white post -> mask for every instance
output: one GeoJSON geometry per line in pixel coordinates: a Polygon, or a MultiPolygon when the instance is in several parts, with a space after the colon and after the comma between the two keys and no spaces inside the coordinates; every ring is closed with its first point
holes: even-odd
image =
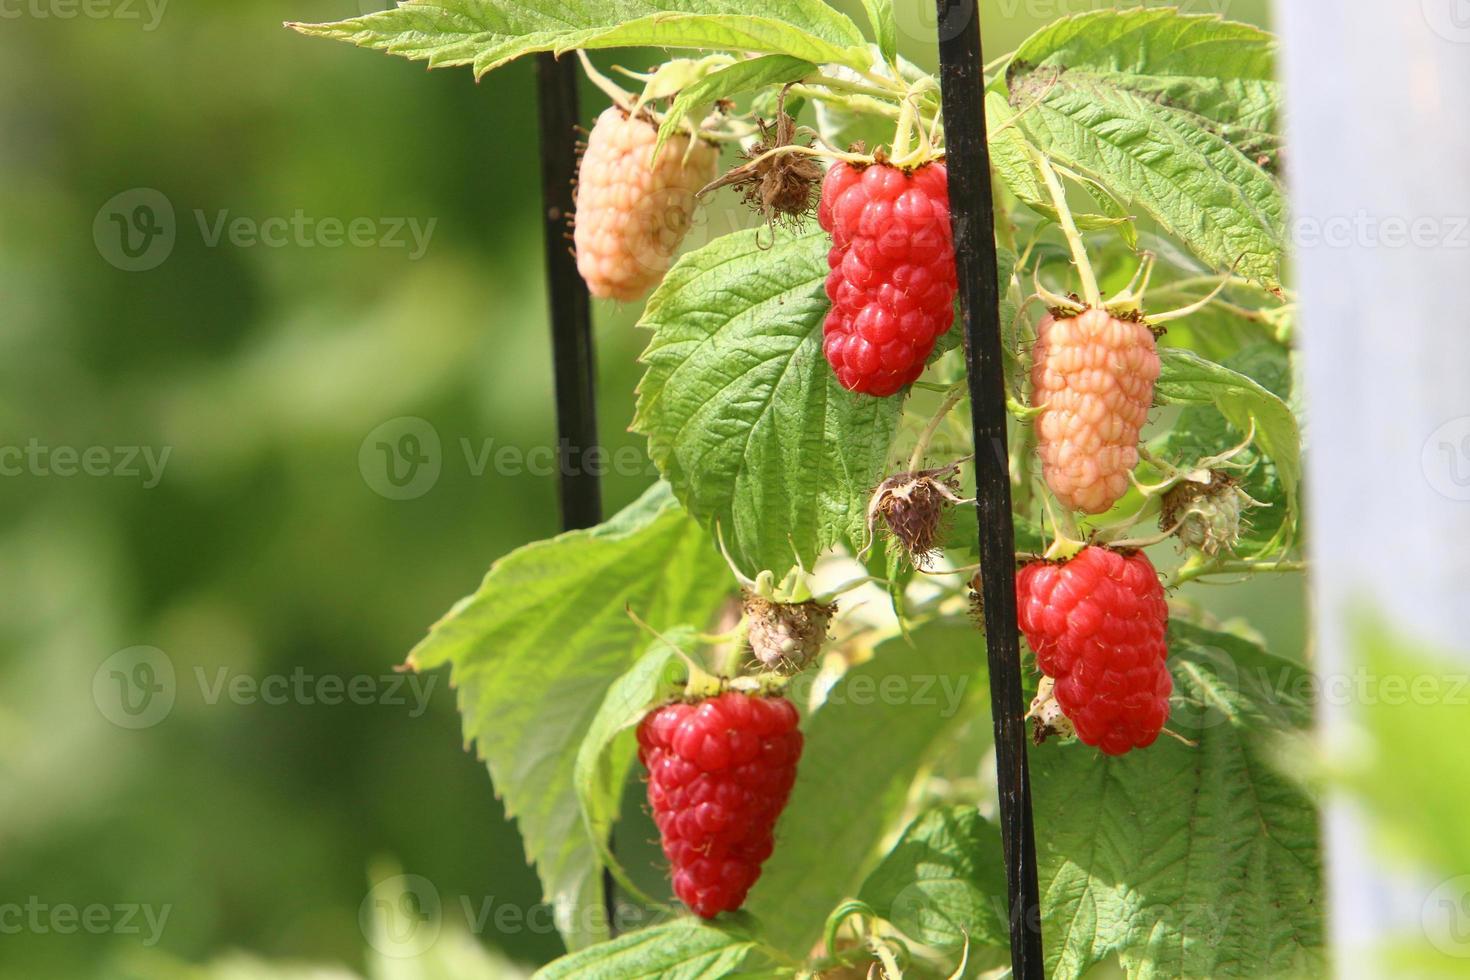
{"type": "MultiPolygon", "coordinates": [[[[1470,0],[1397,0],[1375,3],[1334,0],[1276,0],[1288,109],[1285,163],[1291,190],[1307,423],[1308,526],[1314,606],[1316,668],[1323,677],[1351,675],[1350,616],[1370,604],[1400,630],[1470,661],[1470,278],[1470,0]]],[[[1430,883],[1402,880],[1376,859],[1363,819],[1350,801],[1336,796],[1327,807],[1326,832],[1332,953],[1340,977],[1376,977],[1370,951],[1386,938],[1416,932],[1430,883]]],[[[1323,705],[1322,738],[1333,745],[1354,714],[1353,704],[1323,705]]],[[[1425,774],[1427,778],[1462,778],[1456,774],[1425,774]]]]}

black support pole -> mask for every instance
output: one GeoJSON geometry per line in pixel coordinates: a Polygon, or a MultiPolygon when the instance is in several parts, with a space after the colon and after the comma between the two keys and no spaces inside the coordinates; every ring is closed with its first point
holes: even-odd
{"type": "MultiPolygon", "coordinates": [[[[567,235],[573,210],[573,183],[577,170],[576,129],[579,121],[577,60],[570,58],[559,60],[549,54],[539,54],[537,60],[546,276],[550,310],[558,431],[558,488],[563,531],[590,527],[602,521],[601,485],[595,469],[587,465],[587,451],[597,445],[595,366],[588,291],[579,274],[567,235]]],[[[611,873],[604,868],[602,883],[603,901],[612,935],[617,935],[615,887],[611,873]]]]}
{"type": "Polygon", "coordinates": [[[1026,741],[1014,583],[1015,550],[1007,443],[1007,416],[1001,342],[993,204],[985,117],[982,43],[977,0],[936,0],[946,155],[975,447],[976,500],[1002,836],[1007,878],[1013,977],[1025,980],[1044,978],[1036,861],[1026,741]]]}
{"type": "Polygon", "coordinates": [[[594,355],[590,322],[590,298],[576,267],[568,236],[573,205],[573,186],[577,165],[575,136],[578,123],[577,64],[573,58],[558,60],[547,53],[537,57],[546,273],[551,317],[558,430],[559,488],[563,530],[591,527],[602,520],[599,476],[586,465],[585,452],[597,444],[594,355]]]}

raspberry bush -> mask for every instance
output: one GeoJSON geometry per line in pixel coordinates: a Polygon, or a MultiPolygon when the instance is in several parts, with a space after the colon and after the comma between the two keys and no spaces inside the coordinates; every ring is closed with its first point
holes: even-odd
{"type": "MultiPolygon", "coordinates": [[[[865,0],[869,31],[821,0],[682,0],[632,7],[603,0],[408,0],[391,10],[295,29],[482,75],[530,52],[575,53],[604,99],[586,141],[570,238],[591,293],[640,308],[647,343],[632,422],[661,478],[607,522],[507,554],[408,656],[410,669],[451,668],[465,726],[523,839],[568,950],[542,976],[995,976],[1008,943],[984,670],[974,611],[973,451],[962,356],[944,130],[937,78],[900,54],[890,0],[865,0]],[[605,48],[664,48],[663,60],[616,77],[597,66],[605,48]],[[615,906],[605,903],[603,872],[617,881],[615,906]],[[715,232],[679,248],[691,225],[715,232]]],[[[1066,16],[991,64],[985,98],[995,188],[1019,619],[1035,743],[1030,750],[1048,975],[1074,978],[1111,959],[1130,977],[1315,975],[1323,970],[1317,818],[1309,794],[1280,769],[1280,744],[1310,721],[1301,651],[1266,651],[1251,628],[1222,614],[1220,585],[1299,571],[1300,436],[1292,389],[1294,304],[1282,277],[1285,235],[1273,38],[1252,26],[1152,7],[1066,16]]]]}

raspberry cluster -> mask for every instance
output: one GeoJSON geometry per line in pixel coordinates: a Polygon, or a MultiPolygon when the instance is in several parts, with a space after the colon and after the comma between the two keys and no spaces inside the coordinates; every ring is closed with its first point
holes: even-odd
{"type": "Polygon", "coordinates": [[[696,192],[716,177],[718,148],[701,140],[691,147],[688,135],[676,135],[667,141],[656,161],[652,158],[658,129],[646,119],[628,115],[616,106],[601,113],[589,135],[578,173],[574,241],[578,269],[593,296],[626,301],[637,300],[661,279],[691,224],[696,192]]]}
{"type": "Polygon", "coordinates": [[[648,714],[638,727],[639,757],[648,773],[648,799],[660,832],[663,849],[672,866],[673,889],[681,901],[701,917],[712,918],[721,912],[739,908],[773,848],[773,830],[792,788],[803,743],[794,706],[784,698],[757,696],[731,691],[699,702],[669,704],[648,714]]]}
{"type": "Polygon", "coordinates": [[[1122,552],[1090,545],[1066,563],[1032,562],[1018,570],[1016,582],[1019,624],[1043,673],[1055,681],[1054,696],[1081,741],[1113,756],[1153,744],[1168,718],[1172,682],[1167,666],[1167,609],[1163,589],[1153,565],[1141,551],[1122,552]]]}
{"type": "Polygon", "coordinates": [[[859,168],[840,162],[831,167],[823,182],[818,214],[820,226],[832,235],[826,292],[833,305],[824,322],[824,353],[844,388],[880,397],[892,395],[918,378],[937,341],[952,325],[956,277],[949,210],[946,167],[934,161],[908,172],[883,163],[859,168]]]}
{"type": "Polygon", "coordinates": [[[1059,318],[1049,315],[1039,323],[1031,374],[1033,407],[1043,409],[1037,421],[1038,444],[1045,481],[1063,505],[1092,515],[1106,511],[1129,489],[1128,475],[1138,463],[1138,437],[1152,403],[1154,383],[1161,369],[1153,334],[1142,320],[1118,318],[1101,309],[1091,308],[1074,317],[1059,318]]]}

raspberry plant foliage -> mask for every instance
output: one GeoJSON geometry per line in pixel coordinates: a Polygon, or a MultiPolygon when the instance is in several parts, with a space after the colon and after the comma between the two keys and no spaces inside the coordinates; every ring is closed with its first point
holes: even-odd
{"type": "MultiPolygon", "coordinates": [[[[720,150],[719,168],[695,206],[728,210],[777,198],[796,205],[686,250],[657,280],[638,321],[647,340],[633,418],[662,479],[606,524],[529,545],[501,559],[408,656],[413,670],[450,666],[465,728],[522,836],[569,952],[542,976],[805,976],[837,969],[921,977],[972,974],[1003,962],[1007,933],[993,793],[983,776],[990,739],[982,642],[968,613],[975,536],[957,503],[973,492],[960,341],[947,300],[925,308],[924,338],[876,385],[823,335],[835,309],[827,280],[845,260],[830,214],[800,216],[833,177],[943,175],[946,144],[931,50],[918,45],[903,59],[890,0],[863,0],[866,29],[821,0],[408,0],[390,11],[294,29],[481,76],[530,52],[579,57],[619,123],[636,123],[665,168],[720,150]],[[641,806],[652,719],[672,705],[721,695],[788,700],[800,714],[801,763],[760,875],[739,911],[682,908],[663,862],[608,848],[609,833],[657,836],[641,806]],[[875,518],[891,517],[894,488],[922,474],[942,475],[947,519],[925,520],[913,547],[874,545],[875,518]],[[794,658],[766,634],[813,608],[823,613],[794,658]],[[601,900],[604,868],[617,878],[624,929],[615,937],[601,900]],[[618,56],[648,71],[599,69],[587,53],[611,48],[660,49],[618,56]],[[752,185],[773,172],[790,186],[752,185]]],[[[1283,278],[1285,230],[1273,38],[1252,26],[1155,7],[1098,11],[1057,20],[990,65],[985,100],[995,180],[1015,518],[1022,561],[1061,564],[1091,553],[1139,556],[1168,598],[1165,660],[1151,619],[1152,693],[1171,691],[1163,731],[1153,704],[1144,735],[1103,753],[1070,693],[1046,717],[1057,737],[1031,749],[1048,974],[1072,978],[1111,957],[1131,976],[1313,975],[1323,969],[1316,815],[1309,797],[1276,767],[1278,745],[1309,722],[1300,651],[1265,651],[1245,626],[1226,630],[1183,584],[1298,571],[1301,433],[1291,388],[1293,305],[1283,278]],[[1136,364],[1112,340],[1058,355],[1051,330],[1082,318],[1128,330],[1136,364]],[[1216,532],[1184,522],[1197,487],[1230,486],[1245,495],[1216,532]],[[1107,450],[1106,493],[1050,481],[1046,469],[1064,456],[1084,478],[1107,450]],[[1064,408],[1082,422],[1046,422],[1064,408]]],[[[588,269],[621,268],[622,206],[583,219],[603,232],[598,246],[580,243],[588,269]]],[[[875,261],[853,275],[894,311],[914,303],[906,277],[875,261]]],[[[1023,652],[1038,701],[1077,678],[1044,676],[1049,650],[1023,652]]],[[[1133,664],[1140,655],[1128,629],[1112,630],[1102,661],[1133,664]]],[[[874,211],[864,247],[882,253],[885,214],[874,211]]],[[[868,301],[848,290],[850,334],[868,301]]],[[[1067,608],[1107,609],[1081,594],[1067,608]]],[[[685,196],[668,228],[687,222],[685,196]]]]}

